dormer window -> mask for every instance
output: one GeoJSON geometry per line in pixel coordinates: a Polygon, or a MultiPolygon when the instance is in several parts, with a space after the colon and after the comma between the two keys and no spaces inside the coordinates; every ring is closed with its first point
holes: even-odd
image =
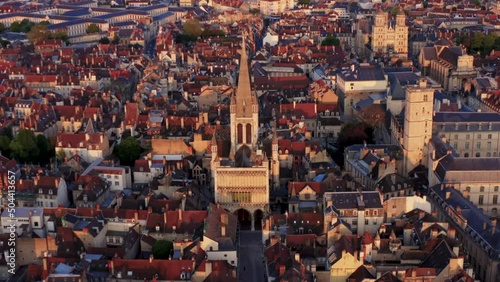
{"type": "Polygon", "coordinates": [[[41,190],[40,188],[38,191],[39,194],[42,194],[43,192],[42,188],[41,190]]]}
{"type": "Polygon", "coordinates": [[[53,190],[51,188],[49,191],[49,195],[53,195],[53,190]]]}
{"type": "Polygon", "coordinates": [[[83,196],[83,201],[86,202],[88,201],[88,196],[86,195],[83,196]]]}

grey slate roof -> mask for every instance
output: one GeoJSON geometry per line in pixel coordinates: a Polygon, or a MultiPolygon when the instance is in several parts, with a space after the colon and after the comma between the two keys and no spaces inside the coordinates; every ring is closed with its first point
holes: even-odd
{"type": "Polygon", "coordinates": [[[493,259],[499,260],[500,252],[500,226],[496,225],[497,226],[493,229],[492,223],[488,216],[484,214],[473,204],[465,198],[463,196],[460,191],[452,187],[441,187],[441,185],[436,185],[431,188],[431,195],[436,195],[432,197],[440,202],[442,201],[449,207],[461,215],[467,222],[466,231],[487,254],[493,259]],[[486,223],[486,229],[484,227],[486,223]]]}

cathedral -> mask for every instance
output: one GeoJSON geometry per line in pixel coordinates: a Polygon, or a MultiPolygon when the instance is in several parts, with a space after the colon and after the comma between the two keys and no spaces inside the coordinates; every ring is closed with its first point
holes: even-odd
{"type": "Polygon", "coordinates": [[[271,160],[260,147],[259,136],[259,109],[256,92],[251,89],[245,36],[243,36],[242,43],[239,74],[237,91],[232,95],[230,105],[230,152],[228,157],[224,158],[220,156],[215,132],[212,141],[212,149],[211,169],[215,195],[215,203],[237,215],[243,229],[245,225],[252,230],[261,229],[261,220],[268,211],[269,207],[269,195],[270,183],[279,179],[278,143],[275,135],[273,136],[271,160]]]}
{"type": "Polygon", "coordinates": [[[372,29],[372,39],[371,37],[372,50],[374,54],[378,54],[386,56],[398,55],[402,58],[407,58],[408,54],[408,26],[406,26],[406,15],[401,9],[396,16],[395,20],[389,18],[389,13],[379,10],[375,16],[375,23],[372,29]]]}

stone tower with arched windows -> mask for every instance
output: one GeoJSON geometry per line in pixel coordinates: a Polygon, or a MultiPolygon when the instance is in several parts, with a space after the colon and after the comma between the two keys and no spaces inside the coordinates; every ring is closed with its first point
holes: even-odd
{"type": "Polygon", "coordinates": [[[428,87],[426,78],[421,78],[419,84],[415,86],[407,86],[406,91],[404,119],[404,134],[403,139],[404,161],[404,168],[403,175],[407,176],[409,172],[419,165],[422,164],[426,165],[428,161],[428,145],[432,135],[434,88],[428,87]]]}
{"type": "Polygon", "coordinates": [[[406,16],[403,10],[400,10],[394,18],[389,17],[389,13],[379,10],[375,16],[375,22],[372,28],[372,36],[371,40],[372,50],[374,54],[387,55],[398,55],[405,58],[408,56],[408,27],[406,24],[406,16]]]}
{"type": "MultiPolygon", "coordinates": [[[[251,88],[248,63],[248,56],[246,50],[246,39],[243,35],[237,91],[231,96],[230,113],[230,141],[231,145],[229,155],[225,157],[220,154],[216,137],[213,137],[211,150],[212,154],[211,167],[216,204],[232,212],[236,213],[243,227],[242,221],[250,222],[252,230],[261,227],[263,215],[269,211],[269,189],[271,180],[270,165],[270,161],[279,161],[277,157],[277,146],[273,147],[273,159],[269,159],[259,145],[259,108],[256,93],[251,88]]],[[[279,168],[279,163],[276,163],[274,169],[279,168]]]]}
{"type": "Polygon", "coordinates": [[[245,43],[243,42],[242,50],[240,52],[240,66],[237,91],[231,97],[230,111],[231,131],[231,155],[234,156],[235,152],[239,150],[244,145],[248,146],[251,150],[255,150],[256,148],[258,138],[259,120],[258,103],[255,92],[251,89],[248,65],[248,60],[245,43]]]}

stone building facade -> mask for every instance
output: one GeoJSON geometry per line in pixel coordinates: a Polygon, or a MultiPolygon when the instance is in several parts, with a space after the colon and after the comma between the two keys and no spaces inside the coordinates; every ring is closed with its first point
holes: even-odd
{"type": "Polygon", "coordinates": [[[406,16],[402,10],[396,15],[395,21],[389,17],[389,13],[379,10],[375,16],[375,22],[372,31],[372,50],[374,54],[378,54],[386,56],[390,56],[396,54],[405,59],[408,55],[408,26],[406,26],[406,16]]]}

